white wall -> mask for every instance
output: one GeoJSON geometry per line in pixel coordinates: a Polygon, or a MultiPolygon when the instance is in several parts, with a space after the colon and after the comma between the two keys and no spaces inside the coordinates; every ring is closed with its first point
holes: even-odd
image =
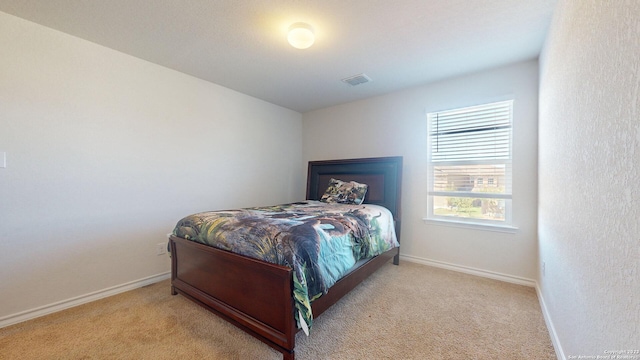
{"type": "Polygon", "coordinates": [[[155,255],[156,244],[166,242],[166,236],[181,217],[193,212],[224,208],[278,203],[302,199],[304,179],[300,136],[303,127],[300,114],[0,12],[0,152],[7,152],[7,167],[0,170],[0,321],[18,313],[169,271],[169,257],[155,255]]]}
{"type": "Polygon", "coordinates": [[[407,259],[442,266],[456,265],[458,269],[469,268],[491,275],[495,273],[517,282],[523,280],[532,284],[536,274],[537,248],[536,243],[537,161],[538,62],[533,60],[387,95],[319,110],[303,114],[304,161],[340,158],[390,156],[400,155],[404,157],[401,254],[407,259]],[[492,232],[425,224],[422,219],[427,215],[427,136],[426,113],[435,111],[507,99],[514,98],[514,147],[513,220],[519,230],[514,234],[492,232]]]}
{"type": "Polygon", "coordinates": [[[600,0],[567,0],[559,2],[541,60],[540,82],[539,173],[539,259],[547,264],[545,274],[539,274],[540,290],[552,323],[551,330],[561,357],[607,355],[606,350],[640,350],[640,191],[638,187],[640,174],[640,2],[636,0],[621,0],[604,2],[600,0]]]}

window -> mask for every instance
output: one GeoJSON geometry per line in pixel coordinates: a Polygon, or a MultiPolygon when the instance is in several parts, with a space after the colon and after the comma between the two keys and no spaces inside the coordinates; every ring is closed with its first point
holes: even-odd
{"type": "Polygon", "coordinates": [[[428,220],[445,220],[466,223],[476,223],[507,226],[511,225],[512,175],[512,158],[511,149],[513,100],[432,113],[427,114],[428,124],[428,160],[429,185],[428,198],[428,220]]]}

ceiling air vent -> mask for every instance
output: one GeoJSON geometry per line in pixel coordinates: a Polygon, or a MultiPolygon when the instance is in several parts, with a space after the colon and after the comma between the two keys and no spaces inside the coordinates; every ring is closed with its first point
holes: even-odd
{"type": "Polygon", "coordinates": [[[367,75],[363,74],[359,74],[346,78],[342,79],[341,81],[351,86],[355,86],[372,81],[367,75]]]}

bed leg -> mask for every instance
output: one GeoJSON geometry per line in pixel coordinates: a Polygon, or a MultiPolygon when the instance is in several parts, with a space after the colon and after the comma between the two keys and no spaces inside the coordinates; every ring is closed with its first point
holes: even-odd
{"type": "Polygon", "coordinates": [[[283,351],[283,360],[295,360],[295,350],[290,351],[292,352],[283,351]]]}
{"type": "Polygon", "coordinates": [[[395,265],[399,265],[399,253],[395,255],[393,259],[393,264],[395,265]]]}
{"type": "Polygon", "coordinates": [[[176,295],[178,294],[177,291],[176,291],[174,286],[171,286],[171,295],[176,295]]]}

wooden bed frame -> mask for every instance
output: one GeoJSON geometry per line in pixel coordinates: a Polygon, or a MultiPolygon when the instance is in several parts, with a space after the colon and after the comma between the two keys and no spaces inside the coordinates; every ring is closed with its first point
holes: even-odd
{"type": "MultiPolygon", "coordinates": [[[[273,264],[239,255],[173,236],[169,238],[172,260],[172,276],[171,291],[173,295],[181,294],[223,318],[282,353],[285,360],[295,360],[295,336],[298,331],[294,316],[293,287],[293,270],[288,267],[273,264]]],[[[386,157],[309,162],[306,199],[319,200],[327,187],[330,178],[365,183],[369,186],[364,202],[386,206],[393,214],[398,238],[400,234],[400,210],[402,157],[386,157]]],[[[313,317],[317,317],[393,257],[396,265],[399,261],[399,247],[371,259],[334,284],[327,293],[312,303],[313,317]]]]}

